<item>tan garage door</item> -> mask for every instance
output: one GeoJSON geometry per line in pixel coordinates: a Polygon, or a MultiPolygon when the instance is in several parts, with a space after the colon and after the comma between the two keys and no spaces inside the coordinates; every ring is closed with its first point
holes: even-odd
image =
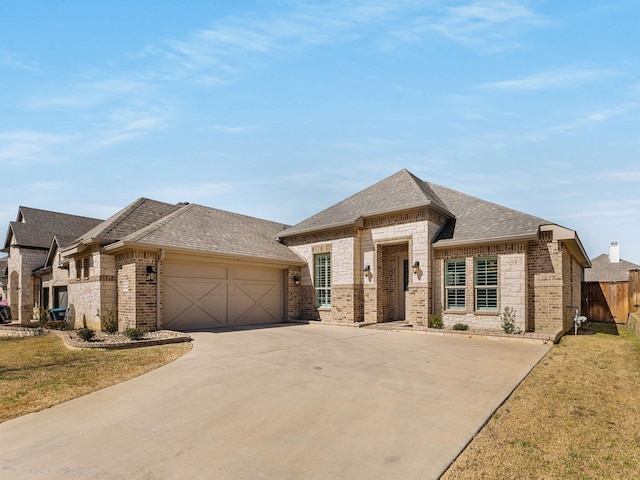
{"type": "Polygon", "coordinates": [[[283,318],[283,271],[278,269],[264,269],[203,263],[190,263],[165,261],[163,265],[163,326],[168,329],[187,330],[281,322],[283,318]]]}

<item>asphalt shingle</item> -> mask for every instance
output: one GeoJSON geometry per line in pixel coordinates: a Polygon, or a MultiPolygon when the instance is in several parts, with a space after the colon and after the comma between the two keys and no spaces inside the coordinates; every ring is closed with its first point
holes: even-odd
{"type": "Polygon", "coordinates": [[[19,208],[18,221],[10,223],[5,245],[5,249],[9,247],[9,242],[12,234],[16,245],[24,247],[49,249],[54,235],[77,238],[101,222],[99,219],[73,215],[21,206],[19,208]]]}
{"type": "Polygon", "coordinates": [[[136,231],[145,227],[159,219],[179,209],[182,205],[171,204],[145,198],[139,198],[134,202],[99,224],[82,235],[79,241],[96,241],[103,244],[107,244],[119,240],[136,231]]]}
{"type": "Polygon", "coordinates": [[[591,268],[585,269],[585,282],[612,282],[629,281],[629,271],[631,270],[640,269],[640,265],[635,264],[621,259],[618,263],[610,263],[609,255],[605,254],[601,254],[591,260],[592,266],[591,268]]]}
{"type": "Polygon", "coordinates": [[[439,185],[423,181],[406,170],[401,171],[336,204],[280,233],[282,238],[300,234],[330,229],[343,225],[354,224],[359,218],[423,207],[430,207],[442,213],[448,220],[435,239],[435,245],[460,242],[486,241],[491,239],[516,237],[536,234],[539,226],[553,223],[546,220],[491,203],[439,185]]]}
{"type": "Polygon", "coordinates": [[[301,263],[301,259],[285,246],[277,241],[277,234],[286,226],[278,223],[194,204],[183,206],[151,224],[121,239],[123,241],[168,248],[176,248],[202,252],[251,257],[288,262],[301,263]]]}

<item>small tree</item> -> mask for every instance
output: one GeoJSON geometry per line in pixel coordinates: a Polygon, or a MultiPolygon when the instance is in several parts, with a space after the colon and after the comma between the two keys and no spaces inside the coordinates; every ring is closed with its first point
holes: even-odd
{"type": "Polygon", "coordinates": [[[502,314],[502,323],[501,325],[504,332],[508,334],[511,334],[515,332],[515,325],[516,313],[514,309],[506,305],[502,314]]]}

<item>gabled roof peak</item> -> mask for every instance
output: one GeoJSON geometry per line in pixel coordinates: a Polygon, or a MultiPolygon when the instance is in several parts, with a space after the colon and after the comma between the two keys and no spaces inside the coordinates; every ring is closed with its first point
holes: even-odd
{"type": "Polygon", "coordinates": [[[438,211],[448,218],[454,217],[443,202],[427,183],[421,180],[406,169],[402,169],[394,174],[374,184],[338,203],[282,232],[280,237],[286,237],[298,234],[350,225],[354,225],[362,218],[404,211],[417,208],[429,207],[438,211]]]}

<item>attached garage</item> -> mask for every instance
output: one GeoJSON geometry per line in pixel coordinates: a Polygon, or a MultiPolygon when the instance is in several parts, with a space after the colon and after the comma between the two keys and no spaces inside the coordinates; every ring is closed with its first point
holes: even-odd
{"type": "Polygon", "coordinates": [[[191,262],[164,260],[162,273],[163,327],[179,331],[272,323],[285,321],[284,276],[284,270],[276,268],[265,268],[206,262],[191,262]]]}
{"type": "Polygon", "coordinates": [[[149,330],[168,329],[180,331],[277,323],[289,321],[288,294],[297,294],[295,276],[307,262],[278,240],[277,235],[286,226],[277,223],[193,204],[172,205],[147,199],[140,199],[100,225],[81,240],[76,249],[78,255],[95,252],[94,264],[100,268],[100,287],[106,300],[94,307],[93,311],[103,311],[115,299],[120,329],[139,327],[149,330]]]}

